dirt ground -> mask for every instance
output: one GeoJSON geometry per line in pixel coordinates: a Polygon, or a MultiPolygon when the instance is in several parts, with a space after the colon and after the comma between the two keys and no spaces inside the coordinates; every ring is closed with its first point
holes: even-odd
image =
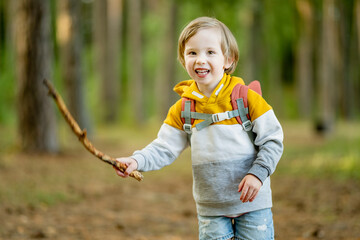
{"type": "MultiPolygon", "coordinates": [[[[197,239],[197,224],[195,207],[191,193],[192,180],[190,175],[185,174],[177,175],[171,169],[171,176],[160,176],[148,174],[144,182],[139,183],[131,179],[124,180],[120,179],[118,183],[110,186],[101,183],[70,189],[81,195],[81,201],[61,203],[54,206],[4,206],[0,206],[0,240],[15,239],[87,239],[91,240],[134,239],[143,240],[168,239],[197,239]]],[[[315,180],[306,180],[294,177],[274,175],[272,179],[274,205],[273,209],[276,234],[276,239],[360,239],[360,187],[359,182],[348,181],[336,182],[329,179],[315,180]]]]}
{"type": "MultiPolygon", "coordinates": [[[[64,199],[60,201],[42,203],[38,199],[33,202],[25,198],[23,203],[14,196],[14,200],[0,195],[0,240],[40,239],[99,240],[131,239],[140,240],[165,240],[197,239],[197,221],[195,205],[192,196],[192,180],[190,164],[187,153],[170,166],[156,172],[145,173],[145,180],[140,183],[132,179],[122,179],[116,176],[112,168],[100,162],[91,162],[92,156],[79,148],[69,149],[66,155],[54,156],[30,156],[14,153],[10,156],[0,158],[0,176],[9,186],[9,191],[13,188],[19,188],[19,194],[27,193],[22,186],[35,194],[42,190],[48,198],[57,192],[65,192],[64,199]],[[14,164],[14,159],[23,159],[20,167],[14,164]]],[[[275,173],[272,177],[272,183],[274,206],[273,208],[276,240],[303,239],[343,239],[360,240],[360,182],[356,180],[327,179],[275,173]]],[[[102,146],[110,154],[129,153],[121,149],[129,149],[128,143],[125,139],[115,146],[103,141],[102,146]]]]}

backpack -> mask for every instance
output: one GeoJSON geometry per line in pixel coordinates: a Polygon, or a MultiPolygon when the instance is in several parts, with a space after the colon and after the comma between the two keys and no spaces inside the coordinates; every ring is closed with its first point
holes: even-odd
{"type": "Polygon", "coordinates": [[[199,113],[195,111],[195,100],[183,97],[181,105],[182,108],[181,113],[181,119],[183,123],[183,130],[190,136],[192,132],[192,126],[195,119],[200,119],[205,120],[195,125],[196,129],[199,131],[204,128],[214,123],[233,118],[235,117],[237,121],[243,128],[249,136],[252,142],[254,142],[255,137],[252,131],[252,124],[250,119],[248,105],[247,96],[249,88],[262,95],[261,87],[260,82],[255,80],[248,85],[238,84],[233,88],[231,95],[231,102],[233,110],[215,114],[199,113]]]}

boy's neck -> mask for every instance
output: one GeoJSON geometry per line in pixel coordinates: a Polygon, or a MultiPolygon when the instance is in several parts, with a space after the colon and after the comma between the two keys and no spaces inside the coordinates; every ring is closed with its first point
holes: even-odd
{"type": "Polygon", "coordinates": [[[198,83],[197,86],[200,92],[204,95],[209,98],[219,83],[220,81],[214,86],[203,86],[205,85],[200,86],[198,83]]]}
{"type": "Polygon", "coordinates": [[[218,80],[216,83],[215,83],[211,85],[204,85],[196,83],[199,90],[202,94],[209,98],[212,94],[221,81],[223,79],[218,80]]]}

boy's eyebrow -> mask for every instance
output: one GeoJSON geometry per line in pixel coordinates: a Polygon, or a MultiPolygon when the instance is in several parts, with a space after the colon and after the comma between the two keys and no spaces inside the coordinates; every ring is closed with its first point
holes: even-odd
{"type": "Polygon", "coordinates": [[[195,48],[186,48],[185,46],[185,51],[193,51],[198,49],[195,48]]]}
{"type": "MultiPolygon", "coordinates": [[[[202,47],[201,49],[211,50],[215,50],[216,48],[217,47],[209,46],[207,47],[202,47]]],[[[194,47],[189,48],[185,47],[185,50],[198,50],[198,48],[192,48],[194,47]]]]}

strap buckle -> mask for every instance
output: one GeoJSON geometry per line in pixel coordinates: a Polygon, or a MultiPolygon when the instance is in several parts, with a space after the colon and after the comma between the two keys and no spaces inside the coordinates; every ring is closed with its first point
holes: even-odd
{"type": "Polygon", "coordinates": [[[250,120],[248,120],[242,123],[242,125],[243,129],[248,132],[249,131],[252,129],[252,124],[250,120]]]}
{"type": "Polygon", "coordinates": [[[212,116],[212,121],[215,122],[219,122],[225,120],[230,119],[229,112],[230,111],[225,111],[227,112],[212,114],[211,118],[212,116]]]}
{"type": "Polygon", "coordinates": [[[186,133],[191,134],[192,134],[192,125],[190,124],[185,124],[187,123],[183,124],[183,129],[186,133]]]}

